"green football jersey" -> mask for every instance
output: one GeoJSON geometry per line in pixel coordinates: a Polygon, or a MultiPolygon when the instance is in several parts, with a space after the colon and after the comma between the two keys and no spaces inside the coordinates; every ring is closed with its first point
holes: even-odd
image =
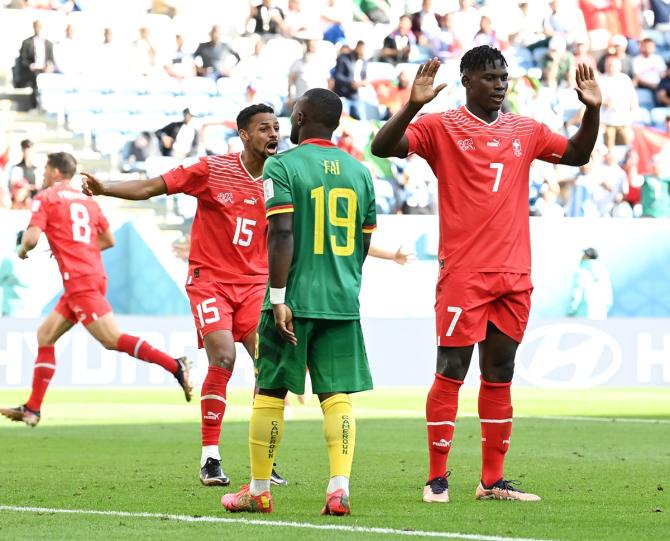
{"type": "MultiPolygon", "coordinates": [[[[332,319],[356,319],[360,318],[359,301],[364,255],[363,233],[372,233],[376,227],[375,193],[369,170],[350,155],[324,140],[310,139],[293,149],[269,158],[264,165],[263,178],[267,216],[289,212],[293,213],[294,252],[287,285],[286,302],[296,317],[332,319]]],[[[267,295],[263,309],[272,309],[267,295]]]]}

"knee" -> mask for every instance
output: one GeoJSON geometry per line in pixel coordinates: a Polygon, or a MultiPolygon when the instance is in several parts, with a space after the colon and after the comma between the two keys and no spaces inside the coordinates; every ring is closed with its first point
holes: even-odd
{"type": "Polygon", "coordinates": [[[232,372],[235,362],[235,350],[226,348],[215,348],[211,351],[208,351],[208,355],[209,365],[226,369],[232,372]]]}
{"type": "Polygon", "coordinates": [[[515,367],[514,358],[510,359],[503,359],[496,363],[489,363],[482,366],[482,375],[485,380],[494,383],[506,383],[512,381],[515,367]]]}
{"type": "Polygon", "coordinates": [[[99,343],[107,350],[118,350],[118,337],[114,336],[106,336],[100,339],[99,338],[99,343]]]}

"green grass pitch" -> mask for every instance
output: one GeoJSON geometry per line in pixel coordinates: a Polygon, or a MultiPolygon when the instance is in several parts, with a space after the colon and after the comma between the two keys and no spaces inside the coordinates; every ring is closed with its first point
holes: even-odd
{"type": "MultiPolygon", "coordinates": [[[[358,423],[355,464],[352,479],[352,517],[320,517],[328,471],[317,400],[313,396],[304,407],[293,396],[277,464],[291,485],[273,489],[275,511],[270,515],[230,515],[221,508],[219,498],[227,489],[202,487],[198,481],[199,443],[199,404],[182,404],[179,391],[125,391],[103,389],[83,391],[52,390],[46,400],[41,424],[33,429],[0,418],[0,540],[75,539],[196,539],[360,539],[447,538],[485,540],[506,538],[552,540],[670,540],[670,389],[623,389],[558,392],[514,388],[515,422],[505,473],[544,499],[537,503],[474,501],[480,468],[480,438],[476,410],[476,389],[463,389],[450,464],[450,504],[422,504],[420,500],[427,467],[423,408],[426,389],[381,389],[353,397],[358,423]],[[84,510],[128,512],[124,515],[62,514],[55,510],[84,510]],[[231,522],[188,522],[168,515],[235,519],[231,522]],[[342,529],[321,530],[308,527],[332,525],[342,529]],[[17,510],[6,507],[49,509],[40,511],[17,510]]],[[[223,463],[235,489],[248,480],[247,420],[250,412],[250,391],[231,391],[222,434],[223,463]]],[[[0,406],[16,405],[26,399],[26,391],[0,391],[0,406]]]]}

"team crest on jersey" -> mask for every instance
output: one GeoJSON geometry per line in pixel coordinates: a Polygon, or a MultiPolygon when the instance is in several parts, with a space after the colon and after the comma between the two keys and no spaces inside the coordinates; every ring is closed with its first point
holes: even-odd
{"type": "Polygon", "coordinates": [[[234,202],[233,198],[233,194],[230,192],[220,192],[216,197],[217,201],[222,204],[231,204],[234,202]]]}
{"type": "Polygon", "coordinates": [[[516,157],[521,157],[522,153],[521,143],[519,138],[514,138],[512,142],[512,144],[513,152],[516,157]]]}
{"type": "Polygon", "coordinates": [[[458,140],[458,145],[461,150],[465,152],[471,150],[475,150],[474,142],[471,138],[467,138],[467,139],[458,140]]]}

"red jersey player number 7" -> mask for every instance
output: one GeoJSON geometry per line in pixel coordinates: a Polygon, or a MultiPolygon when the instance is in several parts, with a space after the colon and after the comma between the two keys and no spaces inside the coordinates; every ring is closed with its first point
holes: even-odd
{"type": "Polygon", "coordinates": [[[467,51],[461,61],[461,81],[466,93],[466,105],[441,113],[427,114],[410,123],[424,105],[434,99],[447,85],[433,86],[440,63],[436,58],[419,66],[408,102],[379,131],[371,144],[374,155],[404,157],[413,152],[426,159],[438,178],[440,240],[439,245],[439,275],[436,291],[436,330],[437,356],[435,380],[427,396],[426,413],[429,456],[429,476],[422,492],[425,503],[448,503],[447,460],[455,427],[459,390],[469,368],[474,345],[478,343],[481,377],[478,406],[482,433],[482,474],[474,495],[478,499],[537,501],[540,497],[520,490],[503,476],[504,457],[509,447],[512,425],[511,385],[516,351],[528,322],[532,289],[528,197],[529,166],[534,159],[570,165],[582,165],[588,161],[598,135],[601,94],[592,69],[581,63],[576,70],[576,94],[585,107],[580,128],[569,140],[529,117],[501,112],[508,86],[507,63],[500,51],[485,45],[467,51]]]}

